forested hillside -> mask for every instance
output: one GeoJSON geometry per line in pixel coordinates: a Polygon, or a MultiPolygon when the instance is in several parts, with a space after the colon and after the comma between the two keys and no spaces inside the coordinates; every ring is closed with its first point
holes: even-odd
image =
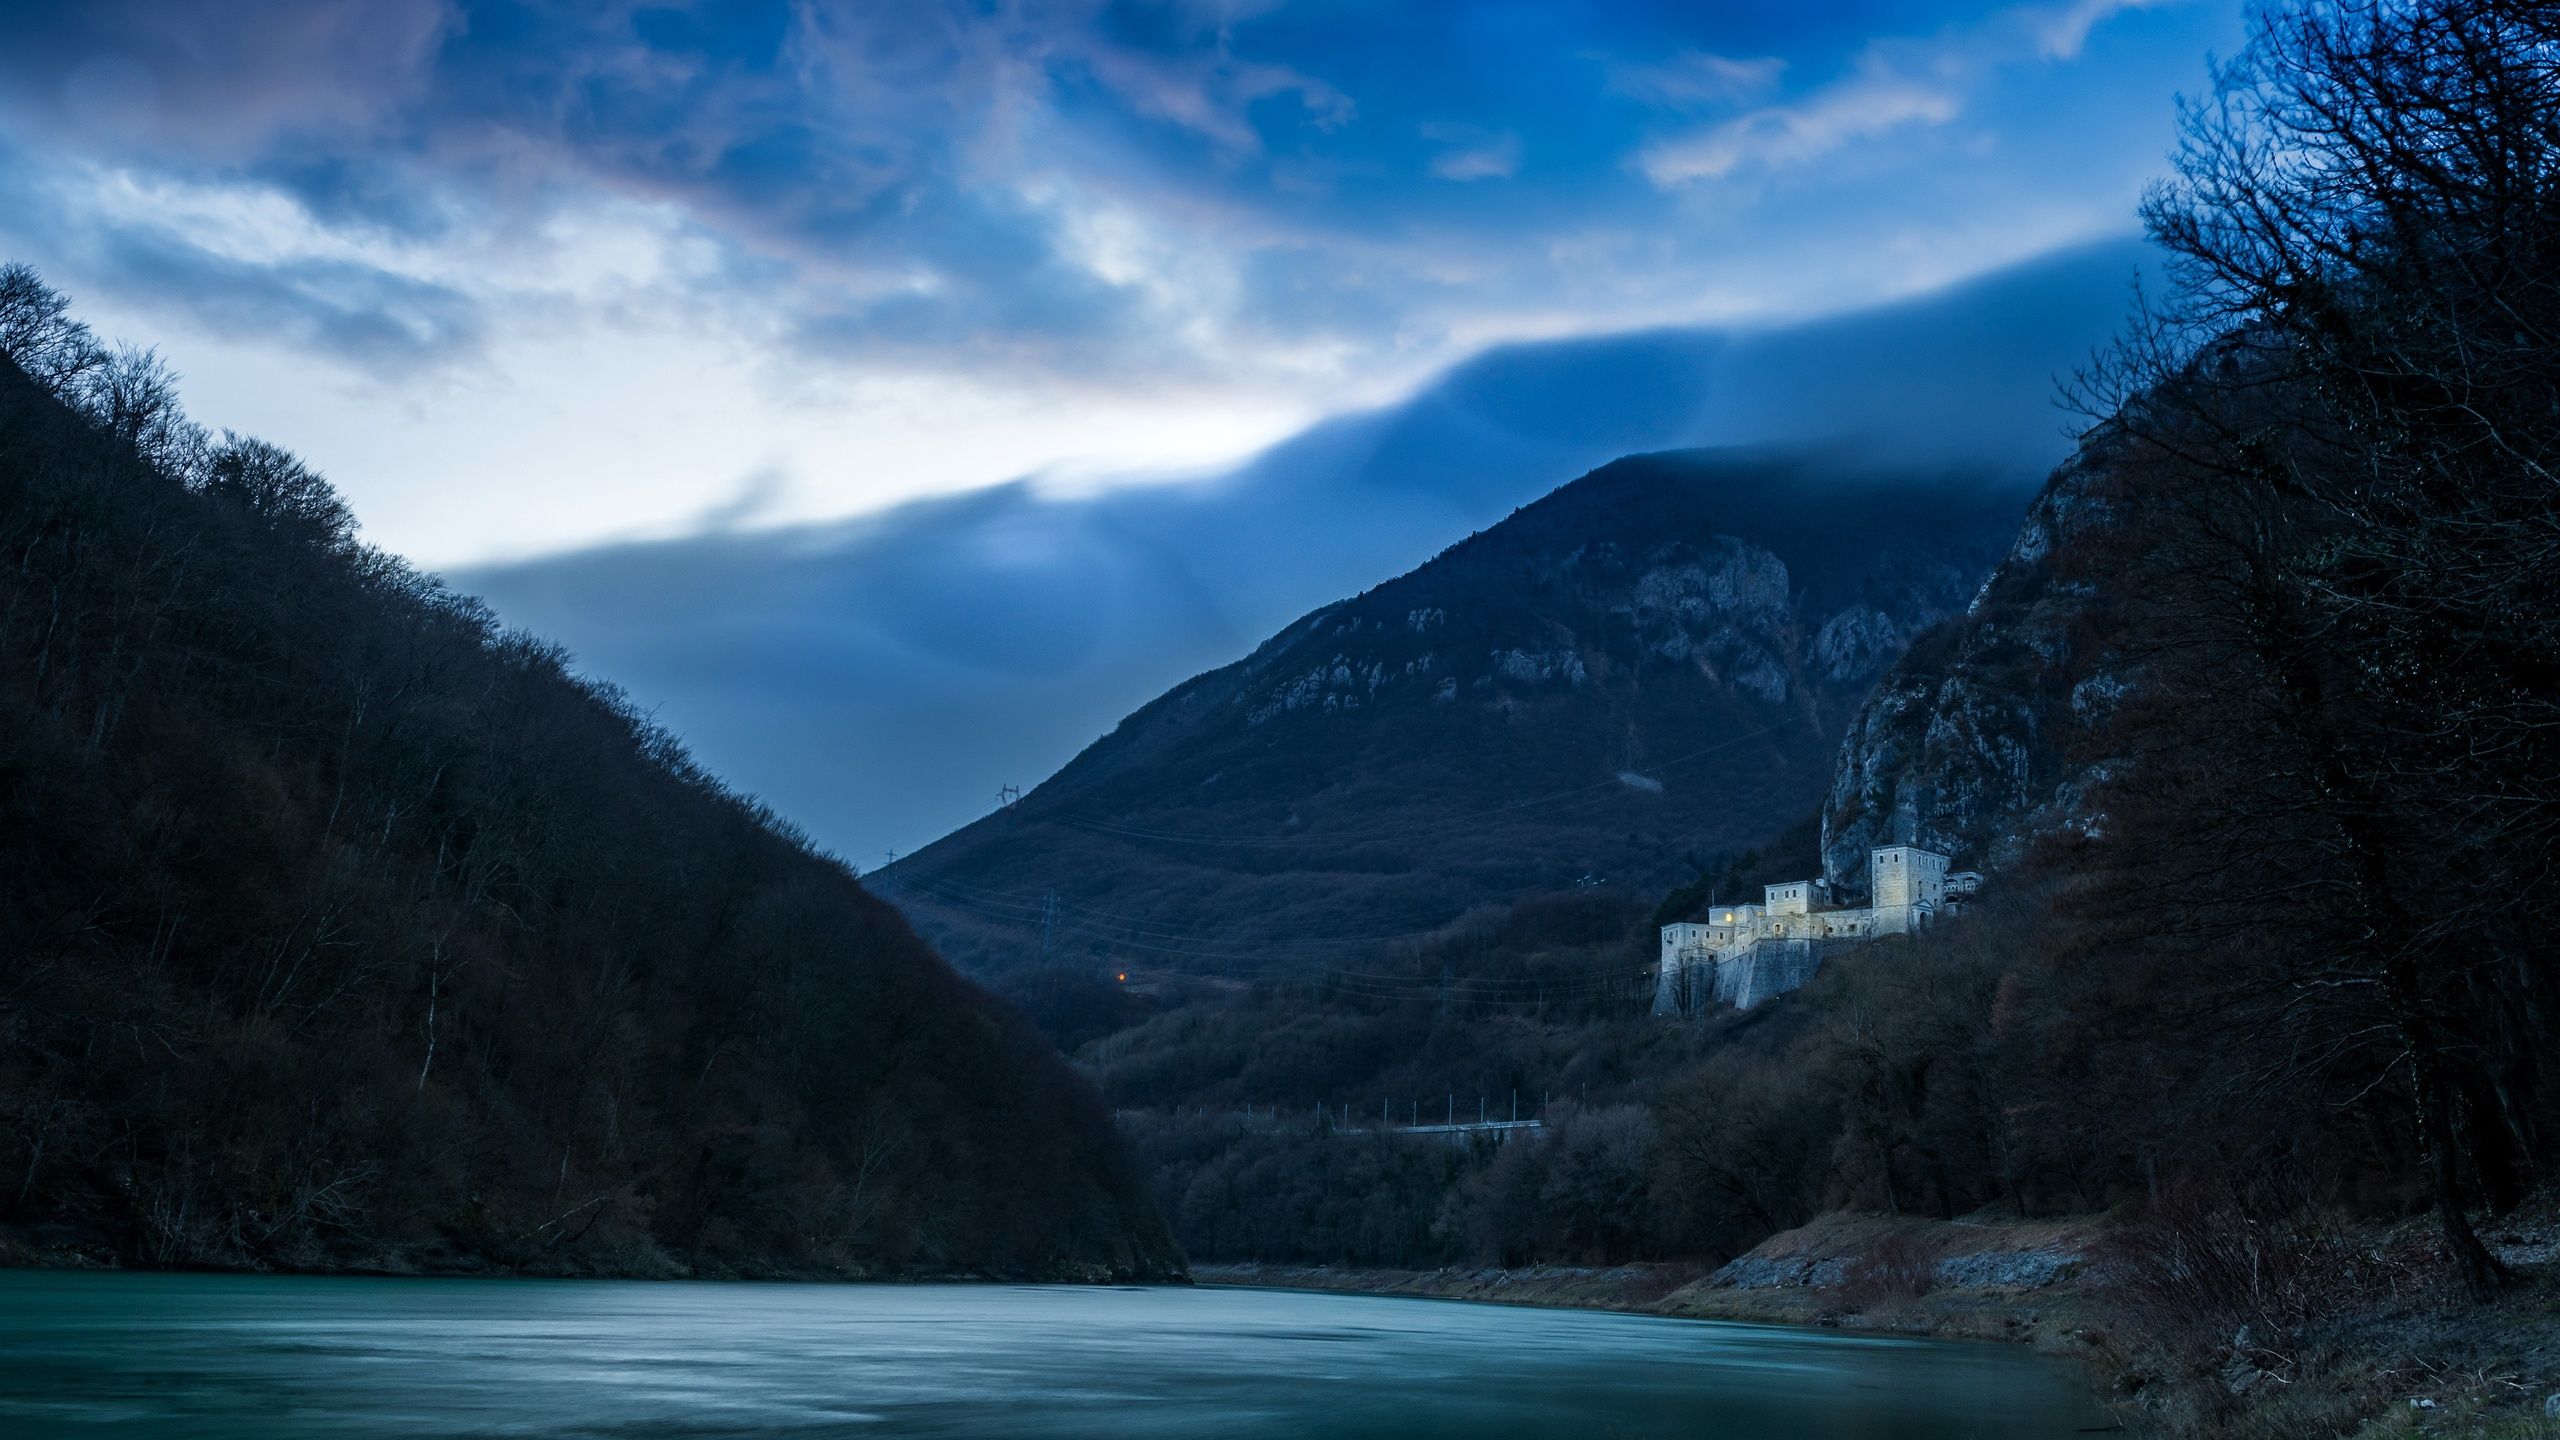
{"type": "Polygon", "coordinates": [[[2377,1188],[2433,1211],[2452,1272],[2474,1297],[2497,1296],[2513,1279],[2476,1233],[2480,1218],[2507,1216],[2560,1166],[2560,1071],[2549,1063],[2560,985],[2552,964],[2560,819],[2560,209],[2560,17],[2494,0],[2270,9],[2209,107],[2190,112],[2176,179],[2153,192],[2145,217],[2176,282],[2078,392],[2097,423],[1976,611],[1918,650],[1855,730],[1828,822],[1852,836],[1875,809],[1911,807],[1949,837],[2045,837],[2073,858],[2048,931],[2089,947],[2106,972],[2057,976],[2095,1036],[2142,1035],[2148,1064],[2187,1071],[2146,1107],[2177,1116],[2196,1092],[2232,1097],[2238,1113],[2157,1133],[2158,1164],[2200,1175],[2259,1173],[2274,1160],[2309,1204],[2364,1203],[2377,1188]]]}
{"type": "Polygon", "coordinates": [[[843,867],[691,763],[675,739],[540,639],[500,630],[484,607],[354,539],[354,520],[322,480],[281,449],[187,423],[154,355],[100,348],[31,273],[0,273],[0,621],[0,1241],[13,1254],[162,1266],[484,1268],[587,1273],[1175,1275],[1181,1264],[1098,1099],[1012,1012],[954,975],[843,867]]]}
{"type": "MultiPolygon", "coordinates": [[[[1470,1253],[1477,1226],[1454,1210],[1483,1158],[1460,1149],[1337,1143],[1329,1115],[1543,1113],[1551,1100],[1611,1113],[1617,1142],[1636,1136],[1626,1104],[1695,1053],[1696,1033],[1647,1021],[1655,912],[1814,870],[1813,812],[1850,714],[1914,633],[1964,605],[2013,529],[2024,490],[1974,473],[1881,473],[1821,455],[1695,451],[1629,457],[1571,482],[1412,572],[1303,618],[1253,652],[1146,705],[1029,796],[873,877],[940,945],[1019,1003],[1093,1072],[1151,1164],[1180,1238],[1198,1258],[1451,1259],[1470,1253]]],[[[1608,1221],[1606,1251],[1656,1244],[1654,1221],[1632,1211],[1608,1221]]],[[[1644,1167],[1619,1144],[1610,1163],[1644,1167]]]]}

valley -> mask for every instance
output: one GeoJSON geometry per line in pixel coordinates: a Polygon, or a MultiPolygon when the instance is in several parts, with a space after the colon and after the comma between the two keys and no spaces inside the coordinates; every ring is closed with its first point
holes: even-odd
{"type": "Polygon", "coordinates": [[[1003,1435],[2046,1435],[2120,1428],[2175,1440],[2554,1440],[2560,1426],[2560,29],[2548,0],[2001,3],[1910,18],[1799,7],[512,6],[32,6],[1,51],[0,286],[0,1429],[50,1434],[1003,1435]],[[312,457],[190,413],[182,387],[235,420],[307,431],[312,457]]]}

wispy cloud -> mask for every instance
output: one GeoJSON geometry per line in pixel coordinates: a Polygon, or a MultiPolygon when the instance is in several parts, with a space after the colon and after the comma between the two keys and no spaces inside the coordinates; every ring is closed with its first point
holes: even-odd
{"type": "Polygon", "coordinates": [[[2017,13],[2022,23],[2035,35],[2041,57],[2052,60],[2067,60],[2079,57],[2093,32],[2106,19],[2121,13],[2179,3],[2183,0],[2073,0],[2058,6],[2028,8],[2017,13]]]}
{"type": "Polygon", "coordinates": [[[486,336],[486,313],[471,297],[455,289],[353,262],[313,259],[255,265],[205,251],[167,234],[127,232],[104,237],[95,259],[126,302],[150,301],[188,313],[204,324],[331,354],[381,378],[398,378],[428,367],[478,356],[486,336]]]}
{"type": "Polygon", "coordinates": [[[1446,146],[1430,163],[1431,173],[1441,179],[1462,182],[1509,178],[1518,172],[1522,145],[1516,134],[1487,131],[1477,126],[1436,122],[1420,127],[1424,138],[1446,146]]]}
{"type": "Polygon", "coordinates": [[[1050,53],[1086,67],[1134,110],[1204,137],[1238,155],[1260,154],[1265,144],[1249,113],[1254,105],[1280,97],[1294,101],[1316,127],[1331,128],[1348,123],[1357,112],[1352,99],[1323,81],[1285,65],[1240,63],[1222,54],[1168,57],[1129,47],[1079,42],[1060,44],[1050,53]]]}
{"type": "MultiPolygon", "coordinates": [[[[1804,166],[1852,145],[1916,127],[1942,126],[1958,118],[1999,68],[2027,61],[2067,61],[2079,58],[2096,26],[2115,14],[2180,0],[2063,0],[2059,4],[2022,6],[1996,13],[1979,22],[1927,39],[1878,39],[1866,45],[1846,74],[1793,99],[1772,104],[1642,148],[1635,165],[1656,186],[1668,188],[1727,178],[1749,170],[1782,171],[1804,166]]],[[[1641,82],[1658,94],[1712,94],[1717,83],[1732,77],[1735,63],[1704,55],[1664,74],[1649,71],[1641,82]]],[[[1775,70],[1745,78],[1775,81],[1775,70]]]]}
{"type": "Polygon", "coordinates": [[[1963,108],[1963,98],[1951,87],[1874,66],[1792,104],[1766,106],[1684,137],[1647,148],[1640,158],[1641,169],[1656,185],[1668,187],[1724,178],[1748,168],[1785,170],[1820,159],[1849,144],[1917,124],[1936,125],[1954,119],[1963,108]]]}
{"type": "Polygon", "coordinates": [[[1683,49],[1664,61],[1647,64],[1615,64],[1608,66],[1609,86],[1614,92],[1670,109],[1690,109],[1755,100],[1777,84],[1788,63],[1779,56],[1734,58],[1694,49],[1683,49]]]}

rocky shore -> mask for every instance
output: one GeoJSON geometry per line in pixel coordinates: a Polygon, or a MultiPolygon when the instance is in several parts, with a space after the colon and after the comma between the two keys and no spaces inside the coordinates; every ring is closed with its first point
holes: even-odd
{"type": "MultiPolygon", "coordinates": [[[[2560,1205],[2547,1204],[2489,1229],[2494,1245],[2521,1278],[2515,1294],[2491,1307],[2472,1307],[2427,1281],[2322,1307],[2281,1347],[2241,1326],[2224,1338],[2164,1334],[2158,1316],[2136,1315],[2108,1278],[2110,1227],[2103,1217],[2032,1221],[1981,1216],[1945,1221],[1837,1213],[1779,1234],[1722,1266],[1663,1264],[1378,1270],[1337,1266],[1194,1265],[1198,1283],[1335,1290],[2022,1343],[2089,1364],[2093,1384],[2130,1433],[2173,1436],[2336,1437],[2461,1436],[2497,1440],[2560,1440],[2560,1205]]],[[[2356,1242],[2378,1257],[2408,1257],[2431,1231],[2423,1222],[2358,1232],[2356,1242]]],[[[2431,1270],[2417,1255],[2408,1273],[2431,1270]]]]}
{"type": "Polygon", "coordinates": [[[1721,1267],[1654,1262],[1606,1267],[1447,1268],[1425,1271],[1314,1266],[1194,1265],[1192,1274],[1202,1284],[1268,1285],[1771,1323],[1820,1325],[1944,1337],[2022,1341],[2057,1350],[2087,1349],[2075,1336],[2091,1306],[2087,1283],[2098,1222],[1922,1221],[1841,1214],[1780,1234],[1721,1267]]]}

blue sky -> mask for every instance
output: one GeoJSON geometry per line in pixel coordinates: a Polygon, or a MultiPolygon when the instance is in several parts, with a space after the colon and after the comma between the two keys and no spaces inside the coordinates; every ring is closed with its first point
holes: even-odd
{"type": "Polygon", "coordinates": [[[307,454],[352,495],[374,539],[434,564],[463,564],[732,523],[815,521],[1027,475],[1078,486],[1186,473],[1248,452],[1329,414],[1388,401],[1490,344],[1676,324],[1770,323],[1868,305],[2131,228],[2131,204],[2168,145],[2171,97],[2236,30],[2235,0],[2032,0],[2028,3],[1431,4],[1111,3],[530,5],[454,0],[94,0],[0,6],[0,249],[40,264],[102,328],[164,346],[200,418],[265,434],[307,454]]]}
{"type": "Polygon", "coordinates": [[[1585,469],[1630,450],[1702,443],[1794,443],[1918,475],[1985,466],[2026,483],[2063,450],[2050,387],[2123,314],[2138,196],[2171,145],[2174,103],[2238,37],[2240,0],[1617,4],[939,3],[495,4],[469,0],[0,0],[0,254],[36,263],[102,332],[161,345],[198,420],[284,443],[332,476],[377,542],[447,571],[654,706],[710,763],[863,864],[980,814],[1000,784],[1031,784],[1163,687],[1241,653],[1303,610],[1384,579],[1585,469]]]}

